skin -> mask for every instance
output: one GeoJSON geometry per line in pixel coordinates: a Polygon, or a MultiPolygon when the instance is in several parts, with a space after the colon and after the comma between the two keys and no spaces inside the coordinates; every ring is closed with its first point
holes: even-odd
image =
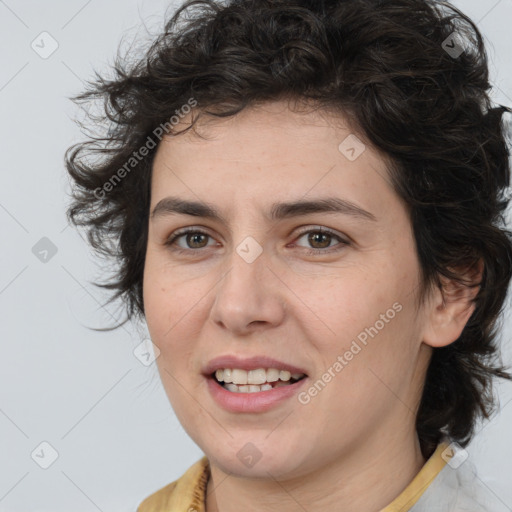
{"type": "Polygon", "coordinates": [[[410,221],[406,208],[389,183],[385,157],[358,134],[367,147],[357,159],[351,162],[337,148],[354,131],[340,114],[295,111],[284,101],[248,108],[232,118],[201,121],[197,128],[203,139],[193,131],[163,140],[154,161],[150,211],[166,196],[211,203],[223,213],[226,223],[177,213],[150,219],[143,289],[147,325],[153,341],[161,352],[157,362],[164,388],[183,427],[210,460],[212,476],[207,486],[207,512],[324,510],[379,511],[400,494],[425,463],[415,429],[415,416],[433,346],[445,346],[457,339],[472,312],[471,294],[446,281],[446,297],[435,288],[418,307],[419,265],[410,221]],[[397,302],[402,308],[307,405],[293,397],[264,413],[231,413],[218,406],[211,396],[200,370],[214,357],[228,353],[243,357],[267,355],[305,369],[312,385],[349,349],[356,336],[372,325],[397,302]],[[272,203],[327,197],[343,198],[373,214],[375,221],[339,213],[315,213],[274,221],[265,217],[272,203]],[[235,250],[248,235],[254,238],[264,251],[253,263],[247,263],[235,250]],[[250,442],[258,448],[262,458],[251,468],[241,463],[236,453],[250,442]],[[164,245],[175,231],[185,227],[197,228],[210,236],[200,238],[182,236],[172,245],[164,245]],[[319,228],[334,230],[336,236],[313,240],[299,230],[317,233],[319,228]]]}

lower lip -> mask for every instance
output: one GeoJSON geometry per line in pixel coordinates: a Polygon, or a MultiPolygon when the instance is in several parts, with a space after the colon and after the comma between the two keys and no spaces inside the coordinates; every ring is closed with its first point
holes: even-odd
{"type": "Polygon", "coordinates": [[[212,377],[207,377],[207,382],[210,393],[219,406],[231,412],[244,413],[257,413],[264,412],[276,406],[295,395],[307,379],[306,377],[294,383],[264,391],[249,393],[239,393],[229,391],[223,387],[212,377]]]}

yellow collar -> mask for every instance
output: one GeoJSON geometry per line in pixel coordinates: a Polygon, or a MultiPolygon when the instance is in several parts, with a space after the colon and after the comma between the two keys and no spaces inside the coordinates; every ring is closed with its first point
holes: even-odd
{"type": "MultiPolygon", "coordinates": [[[[190,467],[179,479],[169,484],[148,497],[139,505],[137,512],[205,512],[205,500],[207,484],[210,477],[210,469],[208,459],[204,456],[190,467]]],[[[442,454],[449,444],[442,442],[412,481],[397,498],[379,512],[407,512],[419,499],[446,464],[442,454]]]]}
{"type": "Polygon", "coordinates": [[[380,512],[407,512],[413,507],[440,472],[445,466],[447,462],[442,456],[443,453],[450,444],[443,442],[439,444],[434,452],[424,465],[420,471],[400,495],[380,512]]]}

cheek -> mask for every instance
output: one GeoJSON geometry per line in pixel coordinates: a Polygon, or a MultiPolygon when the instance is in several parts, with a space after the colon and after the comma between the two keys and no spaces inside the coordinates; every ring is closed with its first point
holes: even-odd
{"type": "Polygon", "coordinates": [[[179,291],[165,277],[165,273],[160,272],[147,263],[144,278],[143,292],[146,323],[153,342],[158,346],[162,357],[158,358],[157,362],[161,363],[162,358],[167,360],[167,353],[172,350],[173,351],[178,347],[172,347],[172,341],[175,337],[176,328],[180,325],[179,319],[184,317],[185,312],[183,311],[184,305],[183,301],[178,298],[179,291]]]}
{"type": "Polygon", "coordinates": [[[143,285],[143,293],[146,318],[149,329],[161,338],[175,325],[179,324],[180,319],[184,318],[187,310],[192,306],[188,305],[195,300],[195,288],[188,283],[180,283],[177,277],[179,273],[168,267],[162,262],[160,257],[152,252],[148,251],[145,265],[143,285]]]}
{"type": "Polygon", "coordinates": [[[317,279],[307,288],[303,286],[294,289],[299,297],[308,297],[303,303],[296,303],[300,309],[293,314],[300,319],[305,338],[319,356],[321,367],[331,368],[342,355],[342,365],[352,367],[351,372],[368,372],[369,367],[379,368],[386,373],[392,373],[397,366],[406,366],[414,356],[415,316],[413,309],[411,292],[415,285],[401,273],[382,265],[371,268],[358,269],[354,268],[345,273],[343,278],[317,279]]]}
{"type": "Polygon", "coordinates": [[[161,342],[165,339],[165,335],[172,325],[172,319],[170,313],[172,305],[171,303],[171,295],[164,284],[158,280],[152,278],[151,274],[147,273],[145,277],[143,290],[145,313],[146,322],[150,333],[153,340],[159,347],[162,350],[161,342]]]}
{"type": "Polygon", "coordinates": [[[145,275],[143,292],[146,315],[146,323],[153,342],[160,350],[160,356],[157,361],[164,382],[171,385],[170,377],[161,371],[166,368],[172,375],[179,375],[181,379],[188,378],[187,372],[191,371],[192,357],[196,346],[194,342],[199,336],[206,317],[206,310],[205,306],[209,298],[208,291],[211,287],[201,281],[180,281],[176,279],[176,273],[162,267],[154,267],[148,266],[145,275]]]}
{"type": "Polygon", "coordinates": [[[342,276],[327,276],[319,277],[294,287],[294,292],[301,301],[295,303],[302,311],[295,314],[307,325],[310,332],[317,333],[319,338],[331,344],[333,340],[350,340],[367,327],[379,319],[379,314],[384,312],[391,307],[396,298],[397,294],[390,291],[393,287],[394,283],[383,282],[377,275],[372,275],[368,269],[344,269],[342,276]]]}

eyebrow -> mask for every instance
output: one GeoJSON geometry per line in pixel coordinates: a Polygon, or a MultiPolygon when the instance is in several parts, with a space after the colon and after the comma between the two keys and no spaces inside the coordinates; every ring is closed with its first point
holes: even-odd
{"type": "MultiPolygon", "coordinates": [[[[377,221],[377,218],[372,213],[365,210],[349,201],[335,197],[329,197],[306,201],[301,200],[292,202],[276,203],[272,204],[268,218],[273,221],[311,214],[318,213],[334,213],[348,215],[363,220],[377,221]]],[[[227,224],[226,218],[213,205],[204,202],[184,200],[177,197],[166,197],[157,203],[151,214],[151,220],[161,217],[178,214],[205,218],[221,222],[227,224]]]]}

